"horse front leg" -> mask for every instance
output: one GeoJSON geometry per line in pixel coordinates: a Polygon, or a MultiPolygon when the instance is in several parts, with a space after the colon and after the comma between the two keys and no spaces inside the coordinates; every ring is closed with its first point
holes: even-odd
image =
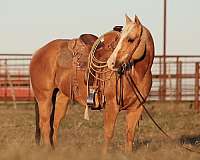
{"type": "Polygon", "coordinates": [[[104,141],[103,148],[102,152],[104,156],[106,154],[108,150],[108,146],[113,136],[115,123],[116,123],[116,119],[119,112],[119,108],[117,107],[115,103],[111,103],[113,104],[109,104],[109,106],[106,106],[104,113],[104,141]]]}
{"type": "Polygon", "coordinates": [[[133,111],[134,110],[129,110],[127,111],[126,120],[127,125],[126,126],[126,135],[125,148],[125,152],[128,153],[132,152],[133,150],[133,142],[135,134],[135,129],[138,122],[140,118],[141,114],[143,110],[143,108],[141,105],[140,107],[133,111]]]}

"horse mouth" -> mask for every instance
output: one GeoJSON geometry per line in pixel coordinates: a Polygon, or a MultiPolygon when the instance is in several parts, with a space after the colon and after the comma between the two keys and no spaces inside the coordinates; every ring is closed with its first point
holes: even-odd
{"type": "Polygon", "coordinates": [[[113,61],[107,61],[108,68],[113,71],[118,71],[119,67],[120,69],[121,63],[118,62],[120,61],[111,62],[113,61]]]}
{"type": "Polygon", "coordinates": [[[108,69],[112,70],[113,71],[117,71],[117,67],[116,67],[115,63],[109,60],[107,62],[108,69]]]}

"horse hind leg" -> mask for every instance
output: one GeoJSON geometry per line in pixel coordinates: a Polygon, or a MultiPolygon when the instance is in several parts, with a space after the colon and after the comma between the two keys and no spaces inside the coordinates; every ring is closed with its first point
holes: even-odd
{"type": "Polygon", "coordinates": [[[36,121],[36,135],[35,133],[36,143],[39,144],[40,142],[40,135],[42,135],[42,139],[44,144],[47,145],[51,145],[49,136],[50,134],[50,123],[51,105],[51,101],[52,91],[46,91],[44,92],[39,92],[40,94],[41,95],[37,94],[39,96],[36,96],[38,105],[37,104],[35,105],[36,121]]]}
{"type": "Polygon", "coordinates": [[[36,100],[35,107],[36,127],[35,136],[35,140],[37,145],[40,145],[41,135],[41,128],[43,133],[42,135],[43,137],[44,144],[49,144],[49,140],[51,145],[53,148],[53,142],[52,138],[53,134],[53,124],[55,108],[56,95],[59,90],[56,87],[53,91],[52,97],[51,95],[45,97],[49,97],[45,100],[39,100],[40,106],[39,105],[35,98],[35,102],[36,100]],[[49,132],[48,121],[50,115],[50,134],[49,132]],[[50,106],[51,104],[52,101],[52,110],[50,113],[51,108],[50,106]],[[49,134],[49,139],[48,138],[48,132],[49,134]],[[51,98],[51,103],[50,100],[50,96],[51,98]],[[49,104],[50,105],[45,105],[45,104],[49,104]],[[46,123],[46,128],[44,124],[45,124],[46,123]],[[47,122],[45,122],[46,120],[47,122]]]}
{"type": "Polygon", "coordinates": [[[59,90],[60,89],[56,88],[53,90],[52,99],[51,97],[52,105],[52,109],[50,117],[50,128],[51,128],[49,137],[50,139],[51,146],[54,148],[53,138],[54,130],[53,126],[54,120],[55,109],[56,99],[57,94],[59,90]]]}
{"type": "Polygon", "coordinates": [[[55,112],[54,117],[53,128],[54,132],[53,137],[53,141],[54,145],[57,145],[58,143],[58,132],[61,120],[64,118],[67,110],[68,109],[69,97],[68,97],[61,92],[59,92],[56,100],[55,112]]]}
{"type": "Polygon", "coordinates": [[[35,120],[36,125],[35,136],[35,141],[38,146],[40,144],[41,136],[41,131],[39,125],[39,110],[38,103],[35,99],[35,118],[36,122],[35,120]]]}

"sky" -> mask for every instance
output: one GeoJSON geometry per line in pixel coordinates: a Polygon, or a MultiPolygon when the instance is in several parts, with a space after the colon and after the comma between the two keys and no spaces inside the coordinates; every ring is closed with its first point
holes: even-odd
{"type": "MultiPolygon", "coordinates": [[[[0,54],[10,53],[31,54],[50,41],[55,39],[62,38],[68,39],[77,38],[84,33],[91,33],[99,36],[110,30],[116,25],[124,25],[125,21],[125,14],[126,14],[133,18],[135,14],[138,16],[142,24],[149,29],[153,37],[155,45],[155,51],[156,55],[162,54],[163,46],[163,0],[0,0],[0,54]]],[[[172,55],[200,55],[200,8],[200,0],[167,0],[167,54],[172,55]]]]}

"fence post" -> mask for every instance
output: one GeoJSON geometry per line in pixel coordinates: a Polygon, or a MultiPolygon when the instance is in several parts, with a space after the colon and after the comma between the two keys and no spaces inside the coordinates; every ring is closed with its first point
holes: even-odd
{"type": "Polygon", "coordinates": [[[179,61],[179,57],[177,57],[176,66],[176,99],[177,103],[179,101],[181,101],[182,97],[182,92],[181,94],[182,87],[182,83],[181,85],[182,80],[181,82],[182,77],[181,79],[182,69],[182,63],[183,62],[179,61]]]}
{"type": "Polygon", "coordinates": [[[162,91],[163,87],[162,86],[162,64],[161,57],[159,57],[159,100],[160,102],[163,98],[161,97],[163,96],[162,91]]]}
{"type": "Polygon", "coordinates": [[[7,100],[8,96],[7,92],[8,90],[8,85],[7,81],[8,83],[7,79],[8,69],[7,63],[7,59],[5,57],[5,82],[4,87],[5,91],[4,89],[5,93],[5,98],[4,96],[5,100],[4,98],[5,102],[5,104],[7,104],[7,100]]]}
{"type": "Polygon", "coordinates": [[[198,113],[199,111],[199,106],[200,108],[199,103],[199,92],[200,88],[199,84],[200,72],[200,63],[196,62],[195,65],[195,109],[198,113]]]}

